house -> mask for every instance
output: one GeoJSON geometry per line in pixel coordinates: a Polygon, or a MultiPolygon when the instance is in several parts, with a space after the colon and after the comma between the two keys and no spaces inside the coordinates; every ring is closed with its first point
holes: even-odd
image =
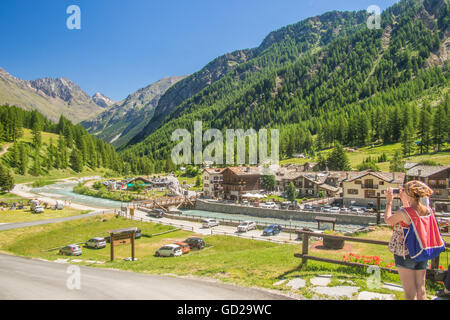
{"type": "Polygon", "coordinates": [[[203,182],[203,188],[204,196],[208,198],[218,198],[223,197],[223,185],[222,187],[223,179],[223,172],[226,168],[207,168],[203,170],[202,178],[203,182]]]}
{"type": "Polygon", "coordinates": [[[417,180],[423,182],[429,186],[434,192],[431,198],[431,201],[434,202],[436,210],[449,212],[449,203],[438,200],[449,200],[450,190],[449,192],[450,180],[450,166],[435,166],[417,165],[407,170],[406,177],[407,181],[417,180]]]}
{"type": "Polygon", "coordinates": [[[261,187],[262,170],[257,167],[229,167],[224,170],[222,174],[223,176],[223,190],[225,199],[234,200],[240,199],[243,194],[248,193],[257,193],[261,190],[262,186],[261,187]]]}
{"type": "MultiPolygon", "coordinates": [[[[398,172],[394,173],[378,172],[368,170],[361,172],[348,172],[346,179],[342,182],[343,202],[346,207],[353,205],[364,206],[375,205],[376,201],[375,197],[380,195],[381,199],[381,205],[383,208],[386,204],[386,200],[384,199],[386,192],[389,188],[399,188],[404,184],[406,175],[405,173],[398,172]]],[[[400,202],[398,199],[394,201],[393,208],[395,210],[400,208],[400,202]]]]}
{"type": "Polygon", "coordinates": [[[345,178],[345,173],[331,172],[310,172],[288,171],[279,171],[276,176],[277,186],[278,191],[285,192],[290,183],[292,182],[296,188],[299,196],[314,197],[318,197],[322,194],[327,197],[335,197],[341,194],[341,190],[340,185],[342,180],[345,178]]]}

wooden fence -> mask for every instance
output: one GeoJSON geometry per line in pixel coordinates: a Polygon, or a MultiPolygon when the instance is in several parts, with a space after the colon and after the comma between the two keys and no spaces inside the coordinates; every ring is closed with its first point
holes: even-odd
{"type": "MultiPolygon", "coordinates": [[[[312,260],[329,263],[357,267],[367,267],[370,265],[358,263],[320,257],[309,255],[309,241],[310,237],[322,238],[323,239],[337,240],[360,243],[388,246],[389,242],[377,240],[358,238],[344,236],[330,235],[306,231],[297,231],[299,238],[302,238],[302,254],[295,254],[295,256],[302,259],[302,265],[306,265],[308,260],[312,260]]],[[[439,270],[439,265],[440,257],[435,258],[437,259],[432,260],[431,269],[427,269],[427,278],[437,281],[442,281],[445,275],[444,271],[439,270]]],[[[399,273],[396,269],[382,267],[378,267],[382,270],[392,273],[399,273]]],[[[450,248],[450,244],[446,244],[446,248],[450,248]]]]}

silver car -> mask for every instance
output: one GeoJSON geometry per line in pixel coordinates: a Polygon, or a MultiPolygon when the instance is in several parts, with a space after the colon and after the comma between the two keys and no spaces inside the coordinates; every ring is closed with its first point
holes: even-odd
{"type": "Polygon", "coordinates": [[[98,249],[105,248],[106,246],[106,240],[103,238],[99,237],[95,237],[87,241],[85,245],[88,247],[98,249]]]}
{"type": "Polygon", "coordinates": [[[158,249],[155,253],[156,256],[158,257],[162,256],[169,257],[173,257],[180,256],[184,253],[182,253],[182,249],[179,245],[173,244],[168,244],[158,249]]]}
{"type": "Polygon", "coordinates": [[[256,223],[251,221],[243,221],[237,228],[238,232],[247,232],[251,230],[256,229],[256,223]]]}
{"type": "Polygon", "coordinates": [[[202,221],[202,227],[205,228],[209,228],[217,226],[219,226],[219,222],[217,220],[213,219],[206,219],[202,221]]]}
{"type": "Polygon", "coordinates": [[[71,244],[73,245],[68,245],[60,249],[59,254],[62,255],[74,256],[78,256],[82,254],[82,250],[80,246],[75,244],[71,244]]]}

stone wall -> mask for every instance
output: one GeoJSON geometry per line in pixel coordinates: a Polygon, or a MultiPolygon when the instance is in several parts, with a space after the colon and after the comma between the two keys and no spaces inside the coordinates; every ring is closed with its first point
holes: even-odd
{"type": "Polygon", "coordinates": [[[335,214],[320,212],[297,211],[287,210],[269,209],[247,206],[243,206],[231,204],[227,204],[197,200],[195,208],[197,210],[226,213],[231,214],[242,214],[250,216],[266,218],[273,218],[289,220],[291,218],[293,220],[315,222],[315,218],[318,216],[325,217],[337,217],[337,224],[344,224],[367,225],[371,223],[376,223],[376,215],[364,215],[342,214],[335,214]]]}

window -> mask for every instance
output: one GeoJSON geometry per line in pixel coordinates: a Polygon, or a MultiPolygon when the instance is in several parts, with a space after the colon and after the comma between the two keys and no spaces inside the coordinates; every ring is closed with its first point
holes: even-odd
{"type": "Polygon", "coordinates": [[[348,189],[348,194],[353,195],[358,195],[358,190],[356,189],[348,189]]]}
{"type": "Polygon", "coordinates": [[[379,185],[384,185],[384,181],[379,181],[379,185]]]}
{"type": "Polygon", "coordinates": [[[362,184],[362,181],[361,180],[357,180],[356,179],[355,184],[360,184],[358,185],[362,184]]]}

